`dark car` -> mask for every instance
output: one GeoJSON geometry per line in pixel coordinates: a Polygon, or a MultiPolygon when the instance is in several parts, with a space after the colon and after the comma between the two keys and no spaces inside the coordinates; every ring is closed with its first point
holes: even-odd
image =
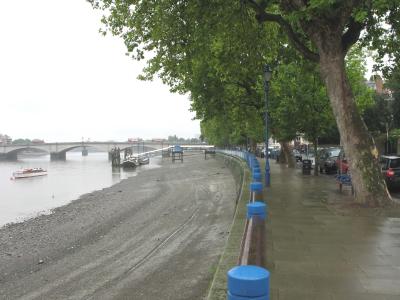
{"type": "Polygon", "coordinates": [[[336,161],[338,158],[341,148],[331,147],[333,148],[325,148],[320,150],[319,153],[319,159],[318,163],[319,167],[321,173],[325,172],[327,174],[332,173],[337,171],[337,168],[336,161]]]}
{"type": "Polygon", "coordinates": [[[400,156],[381,156],[380,159],[380,163],[382,168],[382,172],[384,176],[386,182],[389,189],[398,188],[400,187],[400,156]]]}

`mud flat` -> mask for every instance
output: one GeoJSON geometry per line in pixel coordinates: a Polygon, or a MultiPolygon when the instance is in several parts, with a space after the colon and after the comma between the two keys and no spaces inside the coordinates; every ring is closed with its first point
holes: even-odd
{"type": "Polygon", "coordinates": [[[142,171],[139,176],[127,179],[111,187],[85,195],[65,206],[55,209],[52,214],[42,216],[17,224],[12,224],[0,229],[0,299],[175,299],[201,299],[205,297],[217,263],[224,246],[232,220],[236,196],[236,184],[231,172],[223,163],[214,159],[204,160],[203,154],[191,155],[185,158],[184,163],[164,160],[161,168],[142,171]]]}

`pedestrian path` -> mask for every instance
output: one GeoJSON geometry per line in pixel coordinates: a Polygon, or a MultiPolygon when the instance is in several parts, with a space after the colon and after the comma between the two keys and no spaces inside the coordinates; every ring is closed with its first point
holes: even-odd
{"type": "Polygon", "coordinates": [[[266,190],[265,197],[269,207],[269,218],[267,222],[267,267],[271,273],[271,299],[276,300],[296,299],[319,300],[359,300],[389,300],[400,299],[400,216],[396,211],[380,212],[378,216],[374,215],[374,211],[356,213],[350,209],[348,214],[343,210],[338,210],[326,202],[345,201],[345,194],[340,194],[333,178],[326,176],[315,177],[301,174],[300,169],[292,170],[271,161],[271,187],[266,190]]]}

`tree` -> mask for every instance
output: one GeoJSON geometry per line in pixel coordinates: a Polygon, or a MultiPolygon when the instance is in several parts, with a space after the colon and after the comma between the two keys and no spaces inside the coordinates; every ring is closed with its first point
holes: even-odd
{"type": "Polygon", "coordinates": [[[399,12],[395,1],[370,1],[350,0],[346,1],[312,0],[308,1],[300,0],[261,1],[246,0],[246,4],[255,12],[255,16],[259,22],[273,22],[279,24],[280,28],[286,33],[293,46],[306,58],[319,64],[321,76],[325,83],[345,151],[350,160],[352,179],[356,195],[356,201],[363,205],[377,206],[391,203],[391,198],[389,194],[378,163],[378,153],[373,140],[366,127],[357,108],[353,92],[348,79],[345,66],[345,57],[349,50],[360,38],[361,31],[366,28],[380,28],[379,23],[382,17],[393,9],[399,12]]]}
{"type": "Polygon", "coordinates": [[[259,61],[264,62],[275,58],[274,48],[281,48],[288,40],[305,58],[318,64],[320,73],[325,85],[346,153],[350,160],[353,182],[356,194],[356,200],[361,204],[375,206],[390,203],[390,198],[378,164],[377,151],[358,110],[345,68],[345,57],[349,50],[360,38],[361,30],[368,28],[366,41],[382,28],[380,21],[393,11],[399,12],[395,1],[385,0],[368,1],[354,0],[343,1],[319,0],[268,0],[184,1],[160,0],[156,1],[125,0],[91,0],[93,6],[109,11],[103,20],[105,29],[123,38],[129,51],[136,59],[143,59],[146,51],[154,55],[149,60],[143,78],[150,79],[156,73],[176,92],[195,92],[204,88],[217,94],[213,99],[206,98],[207,93],[201,92],[195,101],[195,110],[203,106],[205,116],[232,100],[237,101],[242,97],[228,98],[225,88],[219,99],[217,85],[211,86],[219,81],[223,84],[228,82],[225,74],[237,74],[227,79],[243,79],[246,87],[260,87],[259,79],[254,82],[254,76],[247,76],[259,72],[259,61]],[[223,61],[217,59],[218,49],[232,49],[237,63],[232,65],[231,60],[223,61]],[[214,66],[215,72],[208,73],[201,62],[207,61],[214,66]],[[238,48],[234,43],[229,45],[220,41],[240,41],[238,48]],[[242,39],[230,39],[235,31],[239,33],[242,39]],[[229,73],[221,72],[222,67],[229,67],[229,73]],[[264,51],[258,51],[261,40],[264,47],[264,51]],[[252,19],[257,21],[264,26],[256,26],[252,19]]]}
{"type": "Polygon", "coordinates": [[[391,71],[389,75],[388,81],[386,85],[386,87],[390,89],[392,93],[393,98],[390,104],[390,111],[392,115],[393,125],[394,128],[396,128],[400,129],[400,64],[397,64],[391,71]]]}
{"type": "Polygon", "coordinates": [[[15,145],[26,145],[31,143],[31,140],[30,139],[26,139],[18,138],[20,139],[16,139],[12,141],[12,144],[15,145]]]}
{"type": "Polygon", "coordinates": [[[392,116],[388,101],[387,101],[385,96],[377,94],[375,97],[375,103],[371,106],[366,109],[363,114],[363,118],[370,132],[371,132],[377,135],[381,133],[385,133],[387,129],[387,124],[392,122],[392,116]]]}
{"type": "Polygon", "coordinates": [[[229,123],[227,120],[223,120],[216,118],[212,118],[214,119],[209,119],[201,122],[201,131],[202,135],[206,136],[208,143],[213,144],[220,147],[225,147],[231,144],[229,137],[230,137],[230,132],[229,123]]]}
{"type": "MultiPolygon", "coordinates": [[[[303,133],[306,139],[313,143],[317,163],[318,161],[318,153],[317,149],[320,138],[337,128],[334,119],[325,87],[318,73],[318,66],[314,63],[308,60],[303,59],[296,53],[286,51],[285,58],[291,57],[290,61],[277,65],[275,74],[276,78],[272,81],[271,114],[275,135],[279,140],[291,141],[299,133],[303,133]]],[[[350,53],[346,60],[346,68],[348,71],[350,84],[353,88],[357,106],[361,112],[373,104],[372,90],[365,87],[363,75],[365,73],[364,64],[364,55],[360,48],[355,48],[350,53]]],[[[315,175],[318,175],[318,165],[315,166],[315,175]]]]}

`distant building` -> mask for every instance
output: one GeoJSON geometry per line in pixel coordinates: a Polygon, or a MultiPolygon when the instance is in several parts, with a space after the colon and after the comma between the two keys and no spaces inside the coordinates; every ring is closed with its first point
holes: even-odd
{"type": "Polygon", "coordinates": [[[32,142],[32,144],[44,144],[45,143],[44,140],[38,139],[34,139],[30,142],[32,142]]]}
{"type": "Polygon", "coordinates": [[[142,138],[128,138],[128,143],[136,143],[142,141],[142,138]]]}
{"type": "Polygon", "coordinates": [[[375,90],[375,91],[378,95],[382,95],[385,96],[385,100],[393,100],[393,94],[391,90],[387,88],[385,88],[384,82],[381,76],[379,75],[372,75],[370,79],[371,80],[369,80],[365,82],[367,86],[375,90]]]}
{"type": "Polygon", "coordinates": [[[3,145],[10,145],[12,142],[12,138],[9,136],[5,134],[6,135],[0,134],[0,144],[3,145]]]}

